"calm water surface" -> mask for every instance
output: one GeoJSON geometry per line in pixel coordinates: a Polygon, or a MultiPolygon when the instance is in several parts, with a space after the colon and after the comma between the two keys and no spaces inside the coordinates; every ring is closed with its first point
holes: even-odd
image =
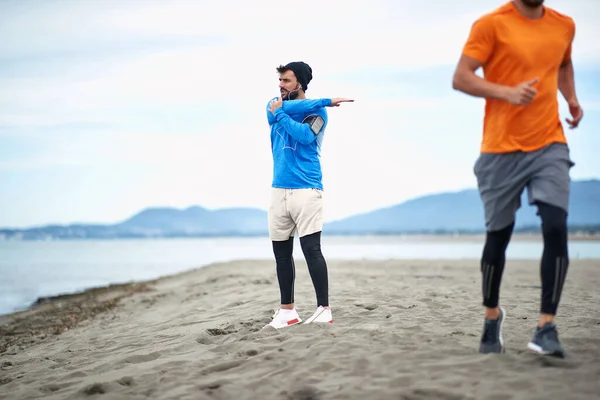
{"type": "MultiPolygon", "coordinates": [[[[28,306],[39,297],[72,292],[95,286],[139,280],[145,280],[180,272],[215,262],[242,259],[272,259],[271,245],[267,237],[242,238],[176,239],[93,241],[0,241],[0,314],[8,313],[28,306]]],[[[324,237],[322,247],[326,259],[479,259],[482,249],[482,238],[468,239],[373,236],[369,237],[324,237]]],[[[507,250],[507,258],[539,259],[542,251],[541,241],[536,240],[514,240],[507,250]]],[[[570,241],[570,253],[573,258],[600,259],[600,241],[570,241]]],[[[297,238],[294,249],[295,257],[303,258],[297,238]]]]}

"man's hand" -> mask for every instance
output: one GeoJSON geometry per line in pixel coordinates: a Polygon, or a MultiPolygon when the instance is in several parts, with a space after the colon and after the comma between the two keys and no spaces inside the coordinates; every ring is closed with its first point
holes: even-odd
{"type": "Polygon", "coordinates": [[[573,118],[574,119],[565,118],[566,122],[568,123],[570,127],[568,128],[573,129],[577,128],[579,123],[583,117],[583,112],[581,107],[577,100],[574,100],[569,102],[569,109],[570,113],[573,118]]]}
{"type": "Polygon", "coordinates": [[[536,77],[535,79],[528,81],[523,82],[513,87],[508,88],[506,95],[506,101],[513,105],[520,106],[524,106],[529,104],[533,100],[537,93],[537,90],[533,86],[540,81],[536,77]]]}
{"type": "Polygon", "coordinates": [[[275,101],[275,99],[270,102],[269,111],[272,113],[274,113],[276,109],[277,109],[281,107],[283,102],[281,98],[279,96],[275,101]]]}
{"type": "Polygon", "coordinates": [[[354,102],[354,100],[353,99],[343,98],[338,97],[336,98],[331,98],[331,106],[329,107],[339,107],[341,103],[346,102],[354,102]]]}

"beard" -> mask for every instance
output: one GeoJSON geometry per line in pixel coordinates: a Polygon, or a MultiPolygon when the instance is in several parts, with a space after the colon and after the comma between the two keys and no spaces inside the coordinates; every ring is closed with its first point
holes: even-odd
{"type": "Polygon", "coordinates": [[[291,100],[293,100],[297,98],[299,94],[299,90],[295,90],[290,92],[286,91],[284,95],[284,93],[281,93],[282,99],[282,101],[291,100]]]}
{"type": "Polygon", "coordinates": [[[522,3],[526,6],[530,8],[536,8],[540,6],[544,3],[544,0],[522,0],[522,3]]]}

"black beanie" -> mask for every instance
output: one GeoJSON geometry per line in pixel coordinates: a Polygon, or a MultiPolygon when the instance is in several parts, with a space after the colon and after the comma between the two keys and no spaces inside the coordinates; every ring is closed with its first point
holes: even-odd
{"type": "Polygon", "coordinates": [[[301,61],[297,61],[295,62],[291,62],[284,66],[293,71],[298,81],[301,85],[304,91],[306,91],[308,85],[312,79],[312,71],[311,67],[307,64],[301,61]]]}

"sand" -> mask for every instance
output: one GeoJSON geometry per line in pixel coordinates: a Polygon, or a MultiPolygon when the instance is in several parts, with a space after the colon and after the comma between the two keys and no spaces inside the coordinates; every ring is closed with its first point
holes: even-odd
{"type": "MultiPolygon", "coordinates": [[[[504,355],[479,355],[477,351],[482,324],[477,261],[330,261],[330,291],[335,323],[322,325],[297,325],[282,330],[260,329],[268,323],[279,298],[274,263],[269,260],[217,264],[149,282],[100,289],[75,296],[51,299],[27,311],[0,319],[0,399],[68,399],[83,398],[122,399],[418,399],[586,399],[600,398],[600,261],[572,260],[558,320],[560,337],[569,354],[564,360],[531,354],[526,347],[536,321],[540,294],[538,262],[509,260],[502,289],[502,303],[508,313],[503,334],[507,351],[504,355]]],[[[315,297],[304,261],[297,259],[296,302],[301,316],[306,319],[314,310],[315,297]]]]}

